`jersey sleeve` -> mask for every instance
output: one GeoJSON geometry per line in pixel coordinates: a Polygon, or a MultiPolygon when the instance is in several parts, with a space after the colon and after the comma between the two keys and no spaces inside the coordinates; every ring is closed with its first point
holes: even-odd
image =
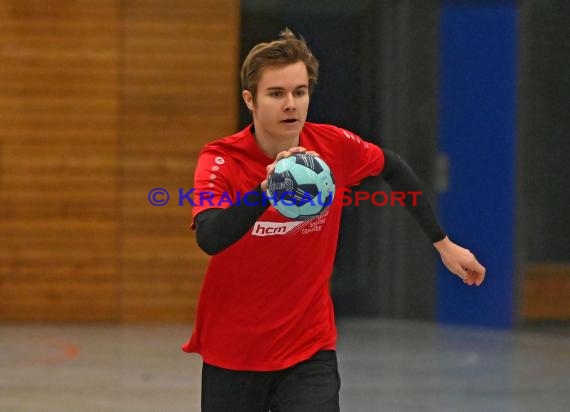
{"type": "MultiPolygon", "coordinates": [[[[232,205],[233,200],[231,186],[231,158],[224,151],[213,148],[204,148],[199,156],[194,176],[194,186],[192,212],[193,221],[196,215],[205,210],[212,208],[219,208],[224,209],[232,205]]],[[[194,222],[191,226],[194,227],[194,222]]]]}
{"type": "Polygon", "coordinates": [[[347,180],[347,186],[352,186],[357,185],[366,177],[379,175],[382,171],[384,167],[384,154],[381,148],[372,143],[364,141],[361,137],[345,129],[337,128],[341,142],[340,146],[342,151],[341,156],[343,159],[344,172],[347,180]]]}

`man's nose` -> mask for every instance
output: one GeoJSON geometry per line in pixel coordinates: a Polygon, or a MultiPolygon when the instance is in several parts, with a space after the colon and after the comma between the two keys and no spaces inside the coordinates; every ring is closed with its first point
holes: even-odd
{"type": "Polygon", "coordinates": [[[285,111],[292,111],[296,109],[296,106],[294,97],[292,93],[290,93],[286,95],[286,98],[284,108],[285,111]]]}

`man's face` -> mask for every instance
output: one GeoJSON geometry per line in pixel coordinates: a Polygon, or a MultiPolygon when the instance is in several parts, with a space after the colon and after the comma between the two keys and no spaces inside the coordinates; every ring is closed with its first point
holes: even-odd
{"type": "Polygon", "coordinates": [[[244,91],[244,99],[248,107],[252,112],[257,134],[262,134],[268,137],[288,139],[293,139],[298,137],[306,119],[309,105],[309,83],[307,70],[304,63],[300,61],[286,66],[268,67],[262,71],[258,86],[256,103],[254,105],[251,93],[244,91]]]}

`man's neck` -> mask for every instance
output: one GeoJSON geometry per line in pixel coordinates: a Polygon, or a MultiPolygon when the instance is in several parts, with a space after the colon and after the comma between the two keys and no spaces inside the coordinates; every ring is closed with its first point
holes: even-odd
{"type": "Polygon", "coordinates": [[[299,145],[299,136],[288,139],[284,139],[283,137],[279,137],[273,136],[258,130],[254,129],[253,132],[256,142],[264,154],[273,159],[274,159],[279,152],[287,150],[291,148],[299,145]]]}

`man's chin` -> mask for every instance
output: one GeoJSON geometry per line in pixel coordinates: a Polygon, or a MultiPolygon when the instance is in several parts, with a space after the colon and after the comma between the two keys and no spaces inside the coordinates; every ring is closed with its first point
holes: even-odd
{"type": "Polygon", "coordinates": [[[282,132],[278,134],[283,139],[294,139],[298,138],[302,128],[301,127],[297,127],[297,128],[290,130],[285,131],[287,132],[282,132]]]}

